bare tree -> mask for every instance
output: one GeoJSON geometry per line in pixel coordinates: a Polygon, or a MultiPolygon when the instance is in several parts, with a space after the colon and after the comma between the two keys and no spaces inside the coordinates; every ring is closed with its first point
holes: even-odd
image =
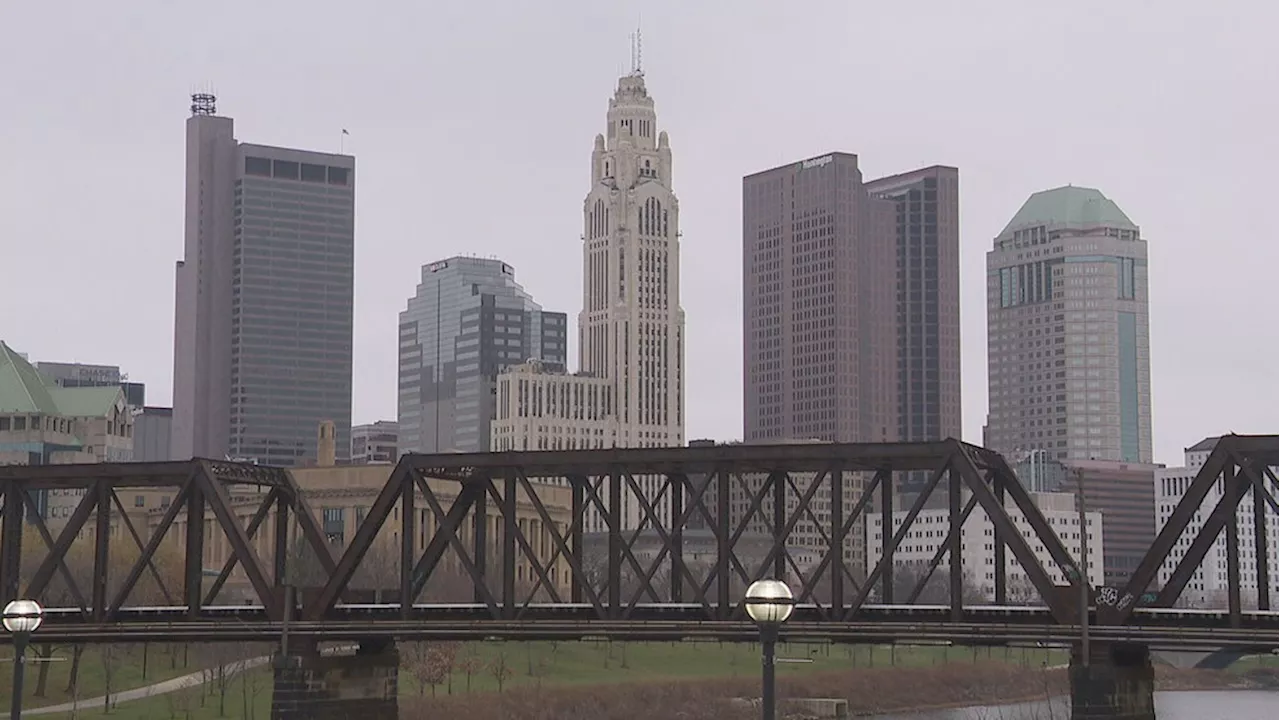
{"type": "Polygon", "coordinates": [[[460,643],[453,641],[436,642],[434,649],[437,662],[444,674],[448,693],[452,695],[452,684],[453,674],[457,666],[458,655],[460,643]]]}
{"type": "Polygon", "coordinates": [[[512,670],[509,664],[505,648],[497,653],[490,662],[488,666],[489,672],[493,676],[498,687],[498,691],[502,693],[506,680],[512,676],[512,670]]]}
{"type": "MultiPolygon", "coordinates": [[[[907,563],[895,563],[893,570],[893,603],[907,603],[917,587],[924,583],[922,590],[915,600],[915,604],[934,605],[942,605],[951,603],[950,574],[949,568],[940,565],[926,578],[927,566],[907,563]]],[[[966,569],[961,579],[961,603],[974,604],[984,601],[985,597],[981,590],[973,580],[971,575],[966,569]]]]}
{"type": "Polygon", "coordinates": [[[1172,607],[1184,609],[1201,609],[1207,607],[1207,604],[1203,602],[1192,594],[1187,593],[1185,589],[1176,599],[1172,607]]]}
{"type": "Polygon", "coordinates": [[[251,671],[247,668],[242,668],[240,674],[242,693],[242,712],[241,717],[245,720],[256,720],[256,700],[263,688],[262,676],[258,673],[251,671]]]}
{"type": "Polygon", "coordinates": [[[328,576],[314,549],[307,543],[303,541],[300,536],[292,544],[287,562],[287,578],[289,584],[299,588],[315,588],[322,587],[328,581],[328,576]]]}
{"type": "Polygon", "coordinates": [[[201,656],[211,665],[205,672],[211,682],[205,686],[211,691],[217,693],[218,699],[218,713],[221,718],[226,716],[227,696],[233,678],[236,672],[241,670],[241,665],[244,661],[244,647],[223,643],[210,643],[202,649],[201,656]]]}
{"type": "Polygon", "coordinates": [[[457,663],[457,667],[466,675],[466,689],[469,694],[472,687],[472,677],[483,669],[484,664],[477,653],[473,645],[468,644],[462,651],[457,663]]]}
{"type": "MultiPolygon", "coordinates": [[[[56,570],[38,599],[47,608],[75,607],[76,591],[87,600],[91,588],[84,579],[93,577],[94,538],[91,533],[85,533],[75,540],[63,558],[67,573],[56,570]],[[68,583],[66,575],[70,575],[75,587],[68,583]]],[[[162,543],[125,599],[125,604],[163,604],[166,592],[174,593],[182,571],[182,557],[175,544],[162,543]]],[[[141,556],[141,552],[129,534],[108,544],[107,569],[107,597],[113,601],[121,590],[130,570],[141,556]]],[[[49,555],[49,549],[35,525],[26,525],[23,530],[21,568],[23,585],[29,584],[35,571],[49,555]]],[[[77,689],[84,646],[70,645],[72,657],[68,673],[67,694],[73,694],[77,689]]],[[[38,662],[33,695],[46,698],[51,662],[38,662]]],[[[51,659],[59,646],[49,643],[41,643],[31,648],[37,657],[47,660],[51,659]]]]}
{"type": "Polygon", "coordinates": [[[1009,604],[1030,606],[1044,603],[1039,592],[1031,581],[1024,575],[1017,575],[1006,579],[1006,599],[1009,604]]]}
{"type": "Polygon", "coordinates": [[[112,707],[112,689],[116,666],[112,656],[113,652],[113,647],[110,643],[100,645],[99,648],[103,672],[104,688],[104,714],[109,714],[112,707]]]}
{"type": "Polygon", "coordinates": [[[385,591],[399,591],[400,565],[399,548],[392,545],[391,541],[385,538],[379,538],[374,540],[361,559],[351,579],[349,587],[355,590],[374,591],[374,602],[381,602],[385,591]]]}
{"type": "Polygon", "coordinates": [[[417,684],[420,696],[425,695],[426,687],[431,686],[433,697],[435,694],[435,686],[442,682],[444,678],[436,659],[432,644],[424,641],[412,641],[401,645],[401,657],[417,684]]]}
{"type": "Polygon", "coordinates": [[[184,685],[178,689],[166,694],[165,698],[170,720],[190,720],[192,713],[196,708],[197,688],[190,685],[184,685]]]}

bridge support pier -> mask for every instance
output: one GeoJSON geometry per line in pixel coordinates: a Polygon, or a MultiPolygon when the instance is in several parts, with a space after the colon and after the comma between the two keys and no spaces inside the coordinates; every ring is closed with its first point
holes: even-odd
{"type": "Polygon", "coordinates": [[[1141,645],[1092,643],[1087,665],[1078,646],[1073,648],[1069,668],[1072,720],[1155,720],[1154,697],[1154,670],[1148,648],[1141,645]]]}
{"type": "Polygon", "coordinates": [[[289,655],[276,654],[273,660],[274,677],[271,720],[349,720],[354,717],[363,720],[398,720],[398,678],[399,656],[394,641],[386,640],[362,641],[356,651],[323,655],[313,646],[299,647],[291,643],[289,655]]]}

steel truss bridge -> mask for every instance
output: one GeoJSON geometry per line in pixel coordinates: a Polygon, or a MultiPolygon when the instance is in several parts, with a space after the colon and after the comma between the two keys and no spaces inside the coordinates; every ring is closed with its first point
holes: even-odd
{"type": "MultiPolygon", "coordinates": [[[[1082,575],[1061,541],[1000,454],[954,440],[904,444],[829,444],[408,455],[394,468],[345,548],[333,547],[293,475],[282,469],[200,459],[184,462],[0,468],[0,601],[35,597],[49,608],[40,637],[65,642],[265,641],[287,634],[321,641],[384,638],[753,640],[758,636],[741,603],[742,587],[764,576],[796,578],[797,611],[784,630],[788,639],[839,642],[952,642],[958,644],[1067,644],[1077,639],[1082,575]],[[950,521],[945,538],[906,596],[895,590],[894,555],[935,493],[950,521]],[[965,603],[960,527],[978,507],[993,525],[994,602],[965,603]],[[393,516],[397,533],[395,584],[372,603],[351,581],[393,516]],[[879,560],[862,577],[846,556],[847,539],[878,513],[881,525],[879,560]],[[472,602],[422,603],[423,588],[450,567],[465,580],[472,602]],[[35,498],[49,489],[82,495],[59,532],[51,532],[35,498]],[[126,502],[142,488],[174,494],[157,523],[132,521],[126,502]],[[1007,553],[1014,558],[1044,605],[1013,604],[1005,571],[1007,553]],[[314,556],[321,579],[298,593],[288,587],[290,567],[300,548],[314,556]],[[215,533],[224,537],[231,553],[212,584],[206,583],[202,549],[215,533]],[[238,568],[255,598],[246,605],[217,604],[219,593],[238,568]],[[894,523],[895,497],[910,473],[928,477],[900,523],[894,523]],[[791,542],[802,522],[817,542],[818,561],[802,571],[791,542]],[[590,566],[584,529],[593,511],[605,528],[600,563],[590,566]],[[696,529],[711,537],[711,560],[689,558],[684,538],[696,529]],[[181,547],[181,578],[165,580],[160,550],[181,547]],[[544,500],[550,488],[568,496],[567,521],[557,522],[544,500]],[[644,531],[623,529],[623,495],[639,505],[644,531]],[[947,587],[946,603],[917,603],[935,573],[947,587]],[[154,581],[163,601],[140,601],[130,596],[144,576],[154,581]],[[123,542],[133,558],[126,573],[111,564],[111,547],[123,542]],[[257,505],[247,522],[239,517],[234,497],[257,505]],[[638,552],[641,534],[657,538],[657,552],[638,552]],[[1040,563],[1030,543],[1042,544],[1054,573],[1040,563]],[[72,558],[78,537],[89,546],[88,560],[72,558]],[[1017,508],[1032,536],[1024,536],[1008,507],[1017,508]],[[517,568],[529,568],[529,583],[517,582],[517,568]],[[538,538],[520,516],[538,519],[538,538]],[[658,484],[651,498],[640,491],[644,482],[658,484]],[[271,538],[257,537],[270,518],[271,538]]],[[[1270,596],[1265,519],[1276,514],[1277,436],[1228,436],[1220,441],[1127,584],[1095,594],[1089,635],[1096,640],[1174,649],[1275,650],[1280,623],[1270,596]],[[1217,537],[1225,532],[1230,589],[1226,611],[1185,610],[1172,607],[1217,537]],[[1240,590],[1240,534],[1236,511],[1247,499],[1253,509],[1258,611],[1244,611],[1240,590]],[[1225,488],[1166,585],[1150,593],[1158,571],[1216,482],[1225,488]]]]}

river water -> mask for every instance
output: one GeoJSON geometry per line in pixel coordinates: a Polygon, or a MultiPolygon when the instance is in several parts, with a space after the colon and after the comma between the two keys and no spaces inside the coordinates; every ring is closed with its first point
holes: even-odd
{"type": "MultiPolygon", "coordinates": [[[[1280,697],[1275,691],[1232,690],[1228,691],[1193,691],[1159,692],[1155,696],[1157,720],[1276,720],[1280,697]]],[[[880,716],[875,720],[1069,720],[1070,708],[1066,698],[1057,698],[1052,701],[1001,706],[964,708],[880,716]]]]}

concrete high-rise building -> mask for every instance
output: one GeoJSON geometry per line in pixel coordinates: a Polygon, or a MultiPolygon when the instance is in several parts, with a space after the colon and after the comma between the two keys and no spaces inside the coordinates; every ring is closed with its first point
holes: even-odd
{"type": "Polygon", "coordinates": [[[810,438],[839,442],[877,442],[897,440],[900,430],[897,250],[894,201],[870,197],[855,154],[832,153],[747,176],[743,181],[743,244],[744,440],[749,443],[810,438]]]}
{"type": "Polygon", "coordinates": [[[1147,264],[1147,248],[1138,228],[1117,205],[1096,189],[1067,186],[1033,194],[999,235],[987,257],[989,410],[983,443],[1004,454],[1043,449],[1062,461],[1096,460],[1151,463],[1152,453],[1147,264]]]}
{"type": "Polygon", "coordinates": [[[513,267],[499,260],[464,257],[454,257],[424,266],[416,294],[410,298],[399,320],[399,397],[398,406],[399,452],[480,452],[489,450],[491,423],[494,418],[497,376],[502,368],[536,358],[562,368],[565,364],[567,348],[567,315],[544,311],[516,281],[513,267]]]}
{"type": "MultiPolygon", "coordinates": [[[[654,101],[648,93],[643,75],[638,68],[620,78],[606,116],[606,133],[596,136],[591,159],[591,186],[584,201],[583,264],[583,308],[579,315],[579,372],[574,374],[544,367],[513,368],[499,375],[499,414],[494,423],[493,449],[683,446],[684,440],[684,312],[680,305],[679,206],[672,188],[672,158],[667,133],[658,129],[654,101]],[[554,388],[555,396],[544,399],[526,394],[532,388],[554,388]],[[542,423],[525,418],[546,418],[542,423]]],[[[621,512],[626,528],[643,526],[641,508],[629,491],[624,493],[621,512]]],[[[662,479],[638,476],[637,483],[648,498],[656,498],[662,479]]],[[[588,511],[586,530],[593,533],[604,529],[598,514],[588,511]]],[[[661,519],[668,520],[669,504],[663,501],[658,509],[661,519]]]]}
{"type": "Polygon", "coordinates": [[[317,423],[328,420],[338,428],[337,446],[344,460],[349,448],[351,403],[354,246],[355,164],[352,156],[240,143],[235,139],[233,119],[216,115],[212,95],[196,95],[187,124],[185,255],[177,265],[172,439],[174,458],[233,456],[278,466],[294,466],[316,456],[317,423]]]}

